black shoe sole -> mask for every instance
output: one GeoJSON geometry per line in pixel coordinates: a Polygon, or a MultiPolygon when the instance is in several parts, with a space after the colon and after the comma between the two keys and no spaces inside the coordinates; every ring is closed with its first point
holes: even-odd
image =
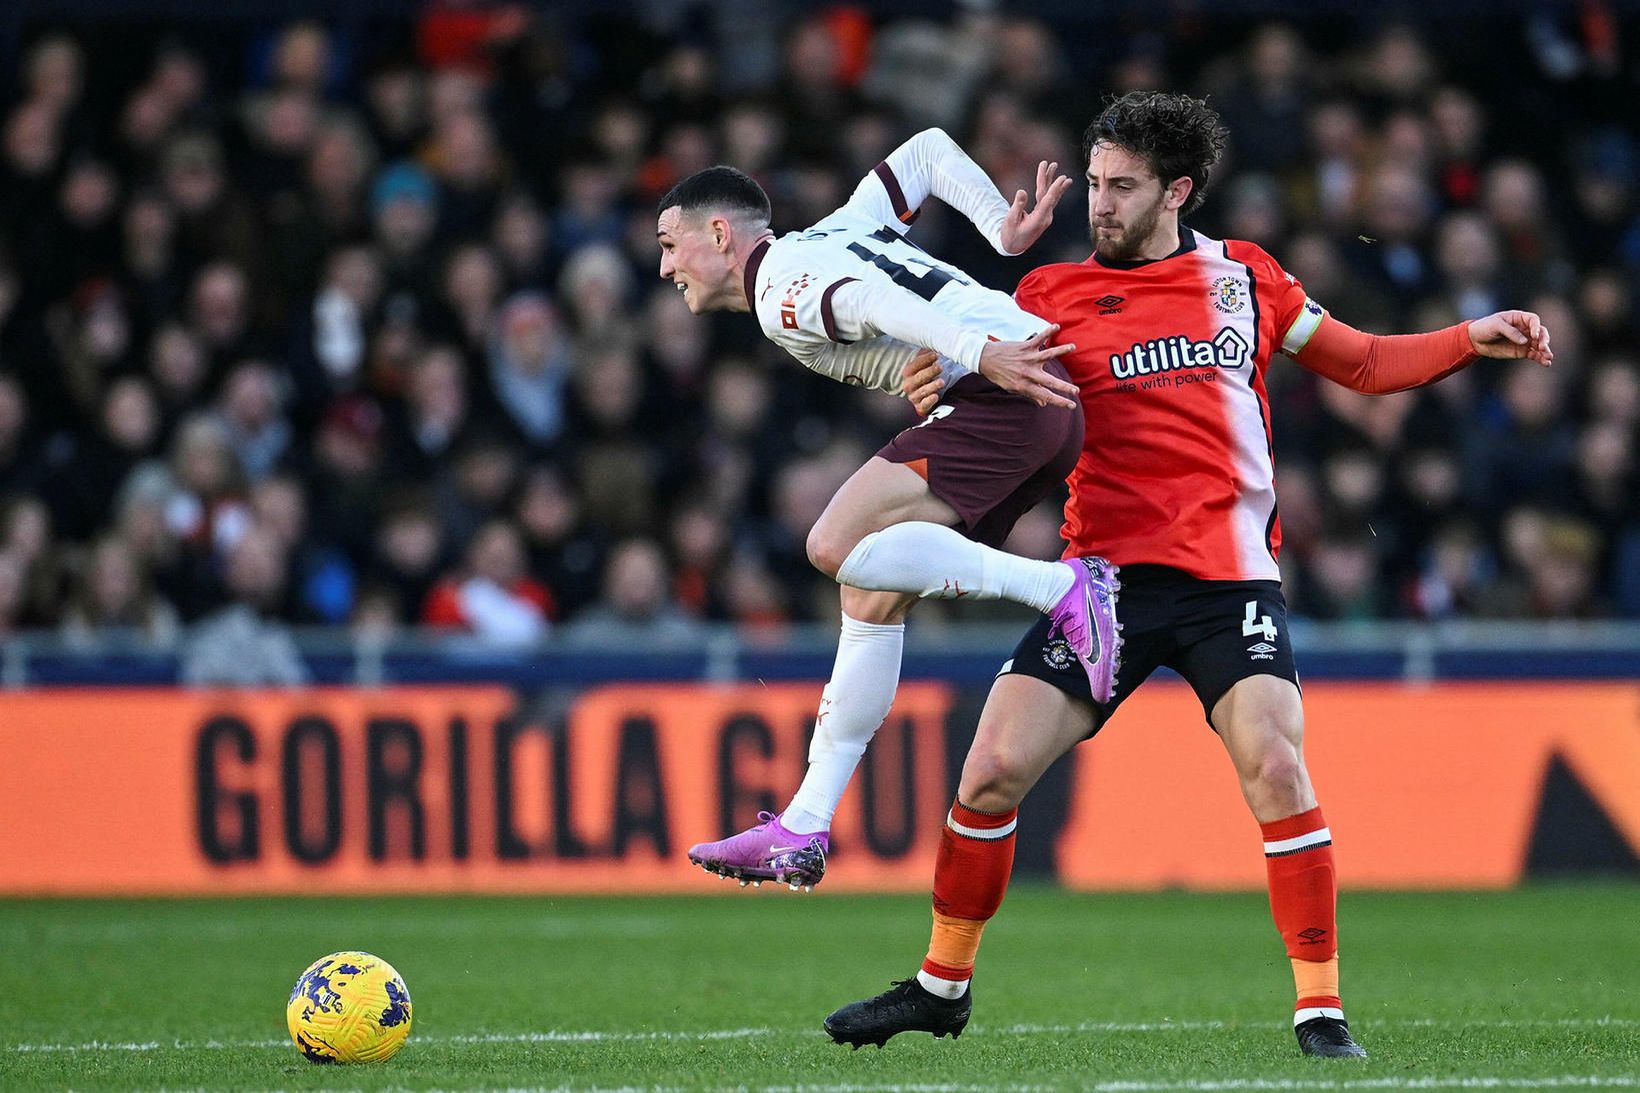
{"type": "MultiPolygon", "coordinates": [[[[917,1029],[898,1030],[884,1034],[854,1033],[839,1033],[828,1028],[826,1031],[834,1043],[850,1046],[854,1050],[870,1044],[882,1049],[888,1040],[902,1032],[910,1032],[929,1031],[917,1029]]],[[[961,1035],[962,1028],[952,1030],[930,1032],[934,1039],[947,1038],[955,1039],[961,1035]]]]}
{"type": "Polygon", "coordinates": [[[1364,1059],[1368,1058],[1368,1053],[1357,1045],[1355,1049],[1351,1050],[1336,1046],[1331,1050],[1314,1050],[1302,1048],[1302,1054],[1308,1057],[1319,1058],[1351,1058],[1364,1059]]]}
{"type": "Polygon", "coordinates": [[[946,1038],[955,1039],[960,1036],[966,1027],[967,1021],[966,1019],[954,1027],[936,1030],[914,1028],[880,1032],[838,1030],[828,1024],[823,1027],[834,1043],[849,1045],[855,1050],[867,1045],[874,1045],[880,1048],[891,1038],[902,1033],[915,1032],[927,1032],[935,1039],[946,1038]]]}

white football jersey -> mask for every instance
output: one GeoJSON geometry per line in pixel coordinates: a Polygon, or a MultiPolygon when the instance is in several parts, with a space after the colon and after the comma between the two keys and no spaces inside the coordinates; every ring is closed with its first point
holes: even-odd
{"type": "Polygon", "coordinates": [[[962,212],[1002,254],[998,233],[1009,207],[988,177],[943,131],[930,128],[904,143],[862,180],[846,204],[811,227],[760,243],[748,259],[745,276],[746,294],[765,334],[808,368],[836,380],[899,394],[902,366],[924,346],[938,351],[947,392],[961,376],[976,371],[986,340],[1016,341],[1034,337],[1049,323],[1019,308],[1008,294],[982,286],[958,268],[933,257],[904,237],[925,198],[935,195],[962,212]]]}

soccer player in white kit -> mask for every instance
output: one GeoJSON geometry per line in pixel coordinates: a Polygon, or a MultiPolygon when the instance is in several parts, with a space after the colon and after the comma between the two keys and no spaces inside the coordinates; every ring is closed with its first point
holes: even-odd
{"type": "Polygon", "coordinates": [[[888,713],[898,684],[905,615],[918,598],[1003,598],[1039,609],[1078,656],[1095,693],[1110,694],[1119,655],[1115,570],[1101,557],[1037,562],[997,550],[1020,515],[1049,494],[1073,468],[1082,446],[1081,403],[1057,358],[1075,347],[1047,345],[1056,328],[903,238],[924,199],[934,195],[960,210],[1003,255],[1024,252],[1046,228],[1069,179],[1056,176],[1057,164],[1040,164],[1034,210],[1023,190],[1010,205],[982,170],[943,132],[931,128],[907,141],[862,179],[847,204],[807,229],[774,238],[768,197],[753,179],[729,167],[711,167],[677,183],[657,204],[660,274],[683,290],[691,311],[753,311],[766,335],[808,368],[840,381],[900,393],[903,366],[925,349],[936,352],[946,394],[927,420],[899,434],[841,487],[810,533],[807,548],[813,564],[842,583],[842,633],[832,676],[823,693],[804,781],[786,810],[735,836],[690,848],[690,858],[711,872],[756,884],[768,878],[797,887],[813,886],[823,874],[832,814],[867,744],[888,713]]]}

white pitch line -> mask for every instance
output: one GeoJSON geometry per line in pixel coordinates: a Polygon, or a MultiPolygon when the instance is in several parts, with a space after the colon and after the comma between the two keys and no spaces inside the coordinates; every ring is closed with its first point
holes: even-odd
{"type": "MultiPolygon", "coordinates": [[[[1104,1081],[1090,1084],[1078,1083],[1073,1087],[1086,1093],[1279,1093],[1290,1091],[1327,1090],[1344,1091],[1474,1089],[1479,1090],[1534,1089],[1640,1088],[1640,1076],[1557,1075],[1527,1078],[1486,1076],[1411,1078],[1393,1077],[1333,1080],[1325,1079],[1244,1079],[1167,1081],[1141,1079],[1104,1081]]],[[[923,1083],[840,1083],[757,1086],[761,1093],[1056,1093],[1069,1087],[1064,1085],[923,1083]]],[[[506,1088],[502,1093],[673,1093],[674,1086],[625,1086],[615,1087],[558,1085],[506,1088]]],[[[494,1093],[494,1086],[431,1090],[427,1093],[494,1093]]],[[[745,1093],[745,1086],[721,1087],[728,1093],[745,1093]]],[[[168,1088],[162,1093],[192,1093],[168,1088]]]]}
{"type": "MultiPolygon", "coordinates": [[[[1168,1091],[1188,1091],[1192,1093],[1278,1093],[1301,1090],[1343,1090],[1524,1089],[1565,1088],[1640,1088],[1640,1076],[1560,1075],[1527,1078],[1479,1076],[1469,1077],[1347,1079],[1343,1080],[1307,1079],[1146,1080],[1115,1080],[1075,1086],[1091,1093],[1164,1093],[1168,1091]]],[[[760,1087],[764,1093],[988,1093],[1001,1090],[1013,1093],[1060,1089],[1064,1086],[925,1084],[872,1084],[812,1084],[760,1087]]],[[[543,1091],[512,1091],[512,1093],[547,1093],[543,1091]]]]}
{"type": "MultiPolygon", "coordinates": [[[[705,1042],[787,1035],[809,1035],[818,1030],[746,1027],[730,1029],[633,1031],[615,1030],[541,1030],[510,1033],[482,1033],[441,1036],[414,1035],[413,1042],[436,1044],[579,1043],[622,1042],[705,1042]]],[[[1285,1022],[1240,1022],[1213,1020],[1149,1022],[1084,1022],[1072,1024],[1015,1024],[990,1027],[977,1025],[971,1031],[982,1035],[1011,1036],[1210,1031],[1232,1028],[1273,1029],[1288,1027],[1285,1022]]],[[[289,1046],[289,1039],[198,1040],[90,1041],[76,1044],[47,1042],[0,1045],[0,1050],[18,1053],[67,1053],[223,1050],[274,1048],[289,1046]]],[[[1373,1026],[1396,1028],[1416,1027],[1491,1028],[1640,1028],[1640,1019],[1600,1017],[1541,1018],[1443,1019],[1422,1018],[1371,1022],[1373,1026]]]]}

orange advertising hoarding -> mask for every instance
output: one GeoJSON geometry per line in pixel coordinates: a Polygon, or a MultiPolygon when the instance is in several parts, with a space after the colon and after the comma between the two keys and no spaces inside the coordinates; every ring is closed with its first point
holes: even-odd
{"type": "MultiPolygon", "coordinates": [[[[1335,841],[1341,885],[1359,887],[1503,887],[1521,881],[1547,773],[1558,758],[1636,854],[1640,854],[1640,685],[1620,683],[1450,683],[1428,685],[1319,683],[1305,686],[1306,761],[1335,841]]],[[[1056,843],[1056,868],[1062,883],[1079,888],[1261,888],[1266,882],[1258,835],[1218,738],[1204,726],[1200,704],[1188,686],[1145,687],[1126,703],[1105,730],[1074,753],[1069,815],[1056,843]]]]}
{"type": "MultiPolygon", "coordinates": [[[[561,716],[525,717],[513,692],[501,687],[427,687],[216,693],[164,689],[35,691],[0,696],[0,894],[726,891],[684,859],[686,845],[743,827],[760,808],[778,808],[800,780],[819,684],[719,685],[611,685],[582,692],[561,716]]],[[[1522,879],[1550,768],[1566,770],[1627,848],[1640,856],[1640,684],[1317,684],[1306,689],[1307,757],[1338,846],[1342,883],[1357,887],[1506,886],[1522,879]]],[[[1062,801],[1039,795],[1023,807],[1056,814],[1052,864],[1062,883],[1079,888],[1262,887],[1257,829],[1240,800],[1229,764],[1188,687],[1157,685],[1135,695],[1098,739],[1075,750],[1062,801]]],[[[949,793],[946,770],[973,727],[953,722],[954,690],[941,683],[907,683],[839,811],[827,890],[926,890],[949,793]]]]}
{"type": "MultiPolygon", "coordinates": [[[[0,697],[0,894],[508,891],[524,892],[713,890],[683,855],[687,846],[780,805],[801,777],[819,684],[720,687],[665,685],[616,686],[585,692],[560,722],[519,720],[513,693],[501,687],[326,689],[229,694],[167,690],[24,692],[0,697]]],[[[828,888],[917,888],[931,875],[938,828],[924,821],[945,799],[943,741],[950,694],[943,684],[907,684],[837,819],[836,835],[851,865],[828,888]]]]}

